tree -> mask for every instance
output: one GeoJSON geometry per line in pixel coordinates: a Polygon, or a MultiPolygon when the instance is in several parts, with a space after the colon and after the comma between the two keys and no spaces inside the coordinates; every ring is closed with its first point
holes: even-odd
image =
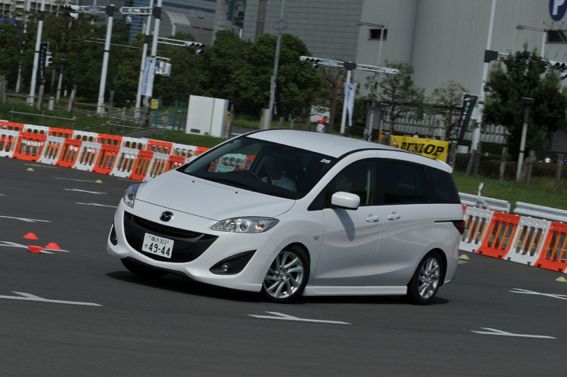
{"type": "Polygon", "coordinates": [[[387,62],[386,65],[391,68],[395,68],[399,70],[399,74],[395,75],[389,75],[384,78],[380,75],[372,75],[367,78],[366,87],[369,91],[369,97],[371,101],[378,102],[387,108],[388,115],[391,131],[395,131],[395,126],[398,119],[404,114],[413,111],[417,107],[421,107],[424,100],[424,94],[423,89],[415,88],[412,77],[413,73],[413,67],[409,64],[398,62],[387,62]]]}
{"type": "Polygon", "coordinates": [[[510,150],[513,154],[518,154],[525,107],[522,100],[523,97],[532,97],[534,101],[530,109],[529,127],[526,147],[541,152],[546,146],[546,141],[554,131],[566,128],[567,124],[565,117],[567,106],[567,95],[561,90],[560,79],[557,72],[548,69],[547,62],[538,56],[537,51],[529,51],[525,49],[509,55],[491,71],[485,88],[486,92],[486,103],[484,111],[484,122],[506,126],[511,134],[508,142],[510,150]]]}
{"type": "Polygon", "coordinates": [[[445,128],[445,140],[448,140],[456,123],[459,119],[459,116],[462,105],[462,98],[466,90],[461,84],[452,80],[444,82],[441,88],[437,88],[433,90],[431,99],[434,104],[443,110],[443,117],[445,128]]]}

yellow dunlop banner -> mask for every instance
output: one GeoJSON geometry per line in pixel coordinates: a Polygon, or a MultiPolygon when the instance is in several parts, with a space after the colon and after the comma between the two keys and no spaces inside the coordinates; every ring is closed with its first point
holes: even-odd
{"type": "Polygon", "coordinates": [[[446,141],[408,136],[391,136],[391,145],[393,146],[431,158],[445,161],[447,160],[448,148],[449,143],[446,141]]]}

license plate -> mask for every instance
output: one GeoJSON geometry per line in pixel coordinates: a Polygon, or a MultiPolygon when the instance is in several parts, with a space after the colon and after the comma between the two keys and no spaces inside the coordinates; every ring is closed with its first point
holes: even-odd
{"type": "Polygon", "coordinates": [[[144,240],[142,246],[142,251],[146,252],[167,258],[171,258],[173,249],[174,241],[169,239],[157,236],[149,233],[145,233],[144,240]]]}

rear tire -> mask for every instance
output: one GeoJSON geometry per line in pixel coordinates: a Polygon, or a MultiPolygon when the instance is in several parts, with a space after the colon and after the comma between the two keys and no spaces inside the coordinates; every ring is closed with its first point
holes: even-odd
{"type": "Polygon", "coordinates": [[[142,278],[149,279],[157,279],[163,277],[167,272],[144,264],[136,261],[132,259],[127,258],[125,259],[121,259],[122,264],[132,273],[142,278]]]}
{"type": "Polygon", "coordinates": [[[426,255],[421,261],[407,287],[407,298],[410,303],[420,305],[425,305],[430,303],[434,298],[441,283],[442,276],[444,276],[442,258],[437,252],[433,252],[426,255]]]}
{"type": "Polygon", "coordinates": [[[298,298],[302,293],[309,279],[310,263],[307,253],[299,247],[287,248],[281,251],[276,257],[272,263],[264,279],[262,287],[262,294],[270,301],[284,303],[292,301],[298,298]]]}

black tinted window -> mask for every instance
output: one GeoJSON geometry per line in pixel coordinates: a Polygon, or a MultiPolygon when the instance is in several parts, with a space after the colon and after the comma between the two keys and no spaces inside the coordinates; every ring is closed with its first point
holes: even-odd
{"type": "Polygon", "coordinates": [[[360,196],[360,206],[374,205],[375,201],[375,191],[374,187],[375,179],[375,173],[373,160],[362,160],[353,163],[345,168],[339,173],[335,177],[327,186],[314,202],[310,208],[310,210],[320,209],[331,206],[331,198],[333,194],[340,191],[347,192],[360,196]]]}
{"type": "Polygon", "coordinates": [[[378,190],[380,194],[379,203],[386,204],[410,204],[427,203],[427,191],[425,177],[424,167],[420,165],[394,160],[383,159],[379,161],[379,171],[377,185],[378,190]]]}
{"type": "Polygon", "coordinates": [[[430,190],[430,201],[433,203],[460,203],[460,199],[451,174],[442,170],[431,168],[427,168],[429,175],[429,182],[428,186],[430,190]]]}

